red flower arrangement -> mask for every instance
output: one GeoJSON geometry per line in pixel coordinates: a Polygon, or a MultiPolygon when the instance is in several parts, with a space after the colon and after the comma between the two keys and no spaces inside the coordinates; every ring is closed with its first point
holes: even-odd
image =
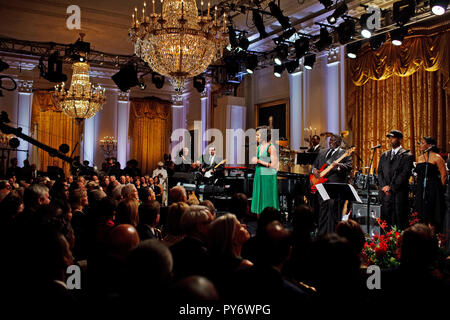
{"type": "Polygon", "coordinates": [[[364,246],[362,254],[365,261],[366,265],[377,265],[381,268],[390,268],[400,266],[400,247],[399,240],[402,233],[395,227],[388,228],[386,221],[383,221],[377,217],[377,222],[380,226],[384,234],[380,235],[375,234],[372,238],[368,238],[364,246]]]}

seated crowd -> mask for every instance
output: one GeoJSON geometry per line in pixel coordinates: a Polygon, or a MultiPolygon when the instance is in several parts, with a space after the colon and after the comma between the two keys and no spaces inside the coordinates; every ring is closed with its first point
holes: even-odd
{"type": "Polygon", "coordinates": [[[0,216],[2,224],[3,283],[11,307],[15,304],[33,306],[33,311],[77,317],[87,308],[98,310],[103,314],[127,311],[151,310],[152,314],[176,315],[178,306],[189,302],[197,305],[211,303],[262,304],[271,306],[271,315],[283,313],[283,318],[297,318],[306,311],[347,315],[360,306],[382,304],[402,312],[414,298],[437,307],[444,304],[447,295],[440,295],[441,290],[448,290],[447,280],[436,264],[437,240],[429,228],[419,223],[404,231],[401,251],[401,265],[399,269],[383,271],[381,290],[369,290],[366,285],[367,276],[361,254],[365,240],[360,226],[353,220],[339,222],[335,233],[314,238],[315,214],[310,206],[300,205],[290,215],[290,225],[283,220],[280,212],[273,208],[266,208],[256,220],[251,216],[247,197],[243,194],[235,194],[229,205],[229,212],[220,214],[216,210],[213,202],[207,200],[200,203],[195,197],[189,197],[182,186],[171,187],[168,196],[168,206],[163,206],[151,185],[152,181],[143,177],[93,175],[71,179],[52,181],[42,177],[23,187],[7,181],[0,182],[0,216]],[[81,268],[81,287],[69,291],[66,282],[70,276],[67,268],[75,264],[81,268]],[[246,226],[247,221],[256,221],[256,231],[249,233],[246,226]],[[163,304],[171,304],[176,308],[164,308],[163,304]]]}

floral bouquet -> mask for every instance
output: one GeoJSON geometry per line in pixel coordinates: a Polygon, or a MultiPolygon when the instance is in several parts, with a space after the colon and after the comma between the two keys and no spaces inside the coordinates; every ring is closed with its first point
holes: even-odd
{"type": "Polygon", "coordinates": [[[384,234],[380,235],[375,235],[371,238],[368,238],[364,246],[362,255],[365,259],[366,265],[377,265],[381,268],[392,268],[400,265],[400,246],[399,241],[401,233],[395,226],[388,228],[386,222],[378,218],[377,217],[377,222],[380,226],[384,234]]]}

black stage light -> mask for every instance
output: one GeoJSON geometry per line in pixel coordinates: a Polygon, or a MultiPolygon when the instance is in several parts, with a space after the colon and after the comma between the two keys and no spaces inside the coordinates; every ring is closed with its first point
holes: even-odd
{"type": "Polygon", "coordinates": [[[331,0],[319,0],[320,3],[326,8],[328,8],[332,6],[333,5],[333,1],[331,0]]]}
{"type": "Polygon", "coordinates": [[[15,137],[11,138],[8,142],[9,146],[14,149],[16,149],[20,144],[20,140],[18,138],[15,137]]]}
{"type": "Polygon", "coordinates": [[[292,60],[286,63],[285,66],[288,73],[291,74],[298,68],[299,64],[299,60],[295,59],[296,60],[292,60]]]}
{"type": "Polygon", "coordinates": [[[240,48],[245,51],[246,50],[247,50],[250,44],[250,43],[247,37],[246,38],[244,34],[240,39],[239,42],[239,48],[240,48]]]}
{"type": "Polygon", "coordinates": [[[206,79],[204,77],[200,76],[194,76],[193,80],[193,84],[194,88],[196,88],[199,93],[203,92],[205,89],[206,83],[206,79]]]}
{"type": "Polygon", "coordinates": [[[233,48],[239,47],[238,46],[238,42],[235,30],[234,30],[233,26],[228,26],[229,40],[232,47],[233,48]]]}
{"type": "Polygon", "coordinates": [[[142,79],[139,83],[139,86],[141,90],[145,90],[146,89],[146,85],[144,81],[142,79]]]}
{"type": "Polygon", "coordinates": [[[355,32],[355,22],[349,19],[341,23],[337,28],[338,37],[339,41],[341,44],[345,44],[353,39],[353,36],[355,32]]]}
{"type": "Polygon", "coordinates": [[[257,56],[252,54],[253,55],[248,55],[246,59],[246,70],[249,74],[253,74],[257,66],[258,62],[258,60],[257,56]]]}
{"type": "Polygon", "coordinates": [[[45,67],[43,63],[43,58],[41,57],[39,64],[40,71],[40,75],[45,79],[51,82],[63,82],[67,81],[67,75],[63,74],[62,71],[63,62],[59,55],[58,51],[54,51],[49,57],[48,60],[48,64],[47,71],[45,71],[45,67]]]}
{"type": "Polygon", "coordinates": [[[311,70],[313,67],[316,60],[316,55],[314,54],[310,54],[304,57],[304,65],[306,69],[311,70]]]}
{"type": "Polygon", "coordinates": [[[128,91],[131,87],[137,86],[139,83],[135,66],[132,64],[127,64],[122,67],[119,72],[118,72],[112,76],[112,79],[119,89],[124,92],[128,91]]]}
{"type": "Polygon", "coordinates": [[[365,38],[369,38],[372,36],[372,32],[369,28],[367,24],[367,21],[370,16],[371,18],[371,14],[367,13],[365,13],[361,15],[360,19],[361,31],[361,35],[365,38]]]}
{"type": "Polygon", "coordinates": [[[430,3],[431,9],[434,15],[442,15],[445,13],[449,3],[449,0],[431,0],[430,3]]]}
{"type": "Polygon", "coordinates": [[[305,37],[301,37],[295,41],[294,45],[296,54],[296,58],[299,59],[305,55],[309,50],[309,38],[305,37]]]}
{"type": "Polygon", "coordinates": [[[390,32],[391,41],[393,45],[398,46],[402,45],[403,39],[406,34],[407,36],[407,29],[405,28],[398,28],[391,31],[390,32]]]}
{"type": "Polygon", "coordinates": [[[354,59],[357,57],[357,54],[360,49],[362,44],[361,41],[359,41],[351,43],[346,46],[347,54],[348,57],[354,59]]]}
{"type": "Polygon", "coordinates": [[[345,2],[341,2],[336,8],[332,15],[331,15],[327,17],[327,21],[331,24],[332,24],[336,23],[337,19],[343,15],[347,12],[348,8],[345,2]]]}
{"type": "Polygon", "coordinates": [[[270,11],[272,14],[278,21],[284,30],[290,29],[291,25],[288,17],[284,16],[279,6],[273,1],[272,1],[269,3],[269,7],[270,11]]]}
{"type": "Polygon", "coordinates": [[[233,56],[228,56],[224,58],[226,69],[227,74],[234,76],[235,75],[240,71],[240,67],[239,63],[235,57],[233,56]]]}
{"type": "Polygon", "coordinates": [[[70,149],[69,145],[68,145],[64,143],[62,144],[58,147],[58,148],[61,153],[65,154],[69,152],[70,150],[70,149]]]}
{"type": "Polygon", "coordinates": [[[393,20],[400,26],[401,26],[407,23],[415,14],[415,9],[416,1],[414,0],[402,0],[400,1],[394,2],[393,7],[393,20]]]}
{"type": "Polygon", "coordinates": [[[276,55],[274,59],[275,64],[280,65],[282,64],[283,60],[287,58],[288,54],[288,46],[284,44],[281,44],[276,47],[276,55]]]}
{"type": "Polygon", "coordinates": [[[283,39],[287,39],[292,38],[290,37],[296,33],[296,29],[294,28],[290,28],[286,30],[285,30],[281,36],[283,39]]]}
{"type": "Polygon", "coordinates": [[[1,72],[9,68],[9,64],[8,64],[2,60],[0,58],[0,72],[1,72]]]}
{"type": "Polygon", "coordinates": [[[320,51],[324,50],[326,48],[332,44],[332,38],[327,29],[327,28],[324,27],[320,29],[320,37],[318,42],[316,42],[316,48],[320,51]]]}
{"type": "Polygon", "coordinates": [[[263,24],[263,19],[261,15],[257,10],[253,10],[253,22],[255,25],[260,35],[260,38],[266,38],[268,35],[265,29],[264,22],[263,24]]]}
{"type": "Polygon", "coordinates": [[[384,33],[371,37],[369,40],[369,43],[372,50],[375,51],[381,48],[382,44],[383,45],[386,40],[386,34],[384,33]]]}
{"type": "Polygon", "coordinates": [[[284,70],[284,69],[283,65],[275,65],[274,67],[274,71],[273,73],[275,77],[279,78],[281,77],[284,70]]]}
{"type": "Polygon", "coordinates": [[[164,76],[159,74],[155,72],[152,72],[152,82],[155,86],[155,87],[159,89],[163,88],[165,80],[165,78],[164,76]]]}

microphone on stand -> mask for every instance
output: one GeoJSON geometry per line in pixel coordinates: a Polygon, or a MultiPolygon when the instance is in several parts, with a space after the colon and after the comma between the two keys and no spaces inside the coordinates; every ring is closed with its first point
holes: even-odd
{"type": "Polygon", "coordinates": [[[424,151],[424,153],[427,153],[431,151],[435,146],[436,145],[433,145],[431,146],[424,151]]]}
{"type": "Polygon", "coordinates": [[[371,150],[377,149],[381,147],[381,144],[379,144],[370,148],[373,149],[371,150]]]}

